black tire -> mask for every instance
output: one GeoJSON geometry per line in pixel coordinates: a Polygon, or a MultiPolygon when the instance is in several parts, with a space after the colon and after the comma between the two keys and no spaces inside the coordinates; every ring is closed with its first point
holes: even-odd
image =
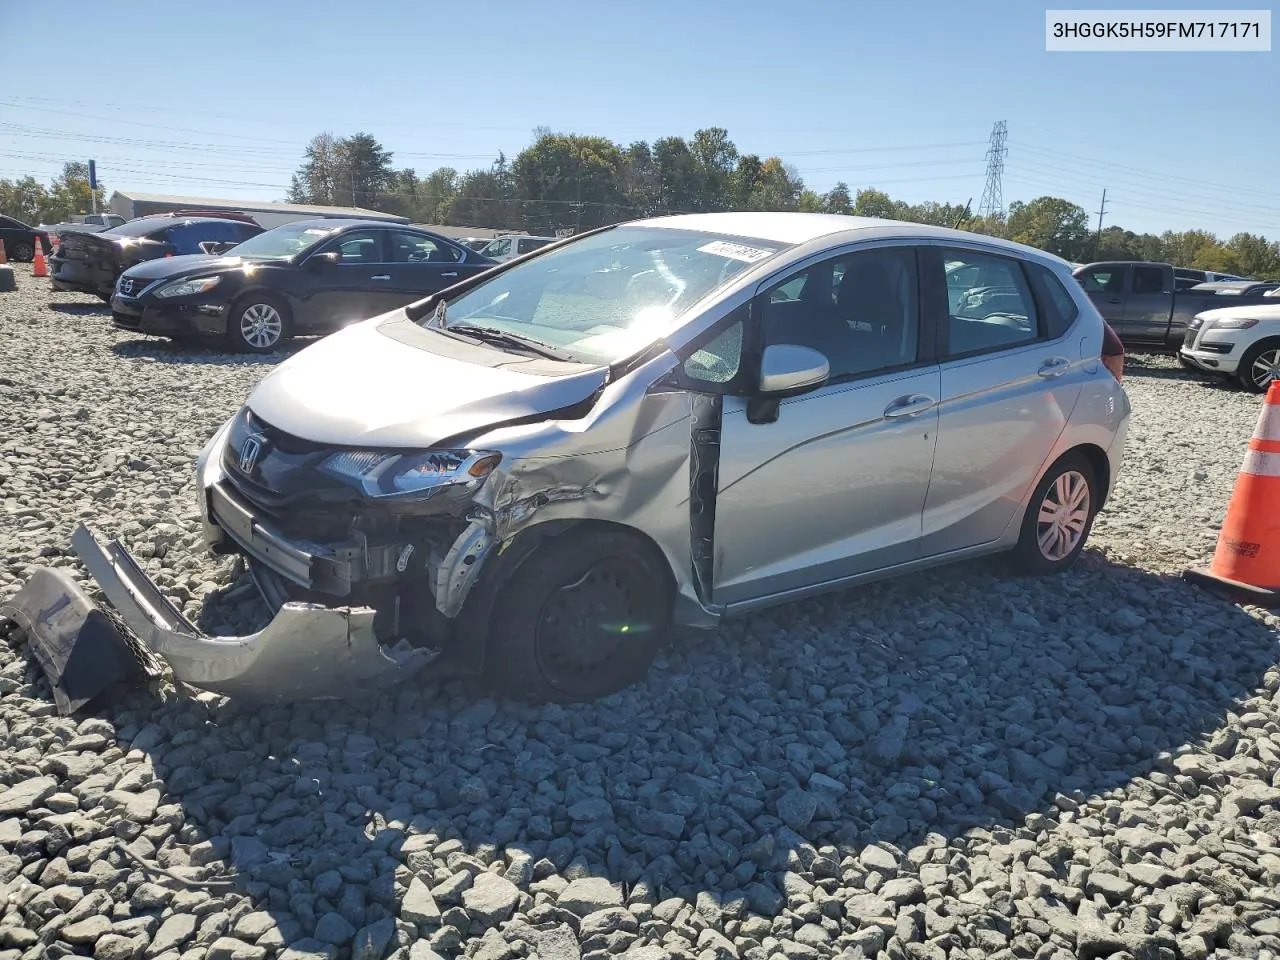
{"type": "Polygon", "coordinates": [[[624,688],[643,678],[670,632],[672,599],[669,571],[661,555],[646,542],[624,532],[597,528],[568,532],[548,539],[523,561],[496,596],[488,631],[485,672],[493,683],[506,692],[552,702],[575,702],[592,700],[624,688]]]}
{"type": "Polygon", "coordinates": [[[1086,457],[1078,453],[1068,453],[1055,462],[1043,475],[1029,500],[1018,543],[1010,558],[1016,571],[1037,576],[1062,572],[1074,564],[1085,546],[1099,507],[1101,494],[1094,469],[1086,457]],[[1041,508],[1055,505],[1062,493],[1062,488],[1055,489],[1060,477],[1074,475],[1083,480],[1087,491],[1083,523],[1078,529],[1079,538],[1066,553],[1060,552],[1065,543],[1060,539],[1051,539],[1048,547],[1042,546],[1041,535],[1047,535],[1049,524],[1041,524],[1041,508]]]}
{"type": "Polygon", "coordinates": [[[281,348],[292,336],[291,319],[287,305],[278,297],[263,293],[251,293],[238,300],[228,313],[226,339],[231,349],[238,352],[268,354],[281,348]],[[249,331],[257,318],[264,318],[263,325],[258,327],[263,335],[256,337],[249,331]],[[268,339],[267,330],[279,330],[274,339],[268,339]],[[275,321],[270,320],[268,312],[274,312],[275,321]]]}
{"type": "Polygon", "coordinates": [[[30,262],[34,260],[34,245],[26,240],[16,242],[10,255],[13,260],[20,262],[30,262]]]}
{"type": "Polygon", "coordinates": [[[1235,377],[1237,383],[1247,391],[1253,393],[1264,393],[1269,388],[1270,380],[1260,384],[1252,377],[1253,367],[1264,354],[1273,353],[1280,359],[1280,341],[1274,340],[1263,340],[1249,348],[1240,359],[1235,377]]]}

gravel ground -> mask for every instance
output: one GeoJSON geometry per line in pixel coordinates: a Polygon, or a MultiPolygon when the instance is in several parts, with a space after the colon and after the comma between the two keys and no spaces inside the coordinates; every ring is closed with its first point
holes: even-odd
{"type": "MultiPolygon", "coordinates": [[[[1275,617],[1212,599],[1176,578],[1184,565],[1209,558],[1259,399],[1180,372],[1166,359],[1133,357],[1126,382],[1135,406],[1125,472],[1080,564],[1070,575],[1040,582],[1009,577],[997,563],[978,563],[783,607],[674,644],[641,687],[573,709],[498,703],[466,684],[407,686],[377,703],[250,710],[208,695],[191,699],[160,683],[90,717],[59,719],[24,648],[0,645],[0,960],[93,956],[102,960],[264,960],[269,957],[436,958],[728,958],[1280,957],[1280,734],[1275,617]]],[[[190,465],[204,441],[273,364],[114,332],[96,300],[52,293],[19,266],[19,292],[0,296],[0,498],[0,597],[14,592],[35,564],[74,565],[67,539],[78,518],[124,538],[177,603],[215,627],[243,629],[262,611],[224,600],[233,567],[200,551],[190,465]]]]}

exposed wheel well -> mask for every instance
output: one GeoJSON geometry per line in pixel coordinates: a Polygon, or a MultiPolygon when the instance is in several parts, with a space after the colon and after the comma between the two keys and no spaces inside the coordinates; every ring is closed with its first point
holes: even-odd
{"type": "Polygon", "coordinates": [[[483,671],[492,611],[501,588],[537,550],[547,539],[593,530],[606,530],[625,535],[636,543],[637,549],[649,552],[666,572],[668,588],[674,601],[676,579],[666,555],[651,537],[634,527],[606,520],[585,519],[581,520],[554,520],[536,524],[517,533],[505,548],[488,558],[480,576],[455,623],[455,637],[461,641],[455,652],[469,670],[483,671]]]}

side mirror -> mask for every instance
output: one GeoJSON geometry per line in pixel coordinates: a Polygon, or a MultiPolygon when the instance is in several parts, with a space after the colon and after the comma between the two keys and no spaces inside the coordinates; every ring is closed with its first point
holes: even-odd
{"type": "Polygon", "coordinates": [[[746,417],[751,424],[765,424],[775,422],[779,417],[781,399],[806,393],[827,383],[830,373],[829,361],[821,352],[807,347],[789,344],[779,344],[766,347],[761,360],[759,383],[756,394],[747,400],[746,417]]]}
{"type": "Polygon", "coordinates": [[[340,261],[340,255],[336,252],[326,252],[316,254],[307,259],[305,266],[308,270],[315,272],[322,271],[337,265],[340,261]]]}
{"type": "Polygon", "coordinates": [[[766,347],[762,356],[758,395],[774,399],[798,395],[820,387],[829,379],[830,366],[826,357],[819,351],[803,346],[788,344],[777,344],[766,347]]]}

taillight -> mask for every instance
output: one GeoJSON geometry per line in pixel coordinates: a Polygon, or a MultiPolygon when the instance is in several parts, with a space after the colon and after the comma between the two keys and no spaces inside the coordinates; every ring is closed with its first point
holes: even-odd
{"type": "Polygon", "coordinates": [[[1124,360],[1125,353],[1123,343],[1110,325],[1104,321],[1104,336],[1101,354],[1102,363],[1118,382],[1122,382],[1123,378],[1124,360]]]}

